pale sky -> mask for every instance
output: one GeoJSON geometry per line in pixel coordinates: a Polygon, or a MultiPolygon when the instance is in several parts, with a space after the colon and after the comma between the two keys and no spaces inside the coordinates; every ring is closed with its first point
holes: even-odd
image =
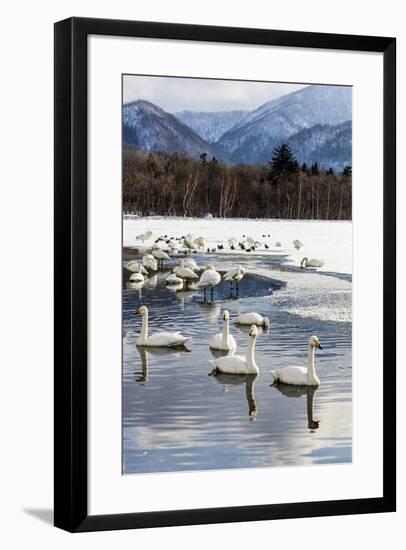
{"type": "Polygon", "coordinates": [[[123,75],[123,102],[127,103],[139,99],[147,100],[172,113],[183,110],[206,111],[252,110],[270,100],[307,86],[308,84],[274,83],[268,82],[235,81],[187,78],[123,75]]]}

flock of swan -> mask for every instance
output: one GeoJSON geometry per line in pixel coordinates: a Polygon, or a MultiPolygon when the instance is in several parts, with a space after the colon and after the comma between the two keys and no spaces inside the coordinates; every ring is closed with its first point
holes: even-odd
{"type": "MultiPolygon", "coordinates": [[[[192,257],[185,259],[181,259],[165,279],[165,283],[179,289],[194,290],[203,289],[204,298],[205,302],[207,298],[207,291],[210,291],[212,302],[214,289],[222,281],[222,276],[215,268],[212,263],[207,264],[199,277],[200,268],[192,257]]],[[[157,272],[163,264],[158,264],[157,258],[158,254],[154,255],[147,254],[142,257],[141,262],[135,260],[129,261],[126,265],[126,269],[131,272],[129,279],[131,283],[142,285],[151,273],[157,272]]],[[[226,272],[223,276],[223,280],[230,283],[230,296],[232,296],[234,283],[237,297],[239,290],[239,283],[247,272],[246,269],[239,265],[226,272]]],[[[165,259],[160,253],[161,261],[171,258],[164,251],[165,259]]]]}
{"type": "MultiPolygon", "coordinates": [[[[239,314],[234,323],[242,325],[250,325],[247,348],[245,355],[235,355],[237,348],[236,340],[230,332],[229,323],[229,311],[223,311],[223,331],[211,337],[209,341],[209,347],[214,350],[227,351],[227,355],[216,358],[211,361],[213,367],[212,374],[225,374],[258,375],[260,371],[255,359],[255,344],[258,334],[258,326],[269,328],[269,319],[255,312],[239,314]]],[[[320,386],[320,381],[316,373],[314,361],[314,349],[323,349],[317,336],[311,336],[308,343],[308,351],[307,366],[292,366],[270,371],[276,383],[280,383],[298,386],[320,386]]],[[[190,338],[182,335],[179,331],[175,332],[159,332],[149,335],[149,319],[148,308],[144,305],[137,310],[142,319],[141,333],[136,342],[138,346],[147,347],[183,347],[190,338]]]]}
{"type": "MultiPolygon", "coordinates": [[[[188,254],[200,251],[209,253],[219,250],[224,250],[224,243],[218,243],[216,248],[206,248],[205,240],[201,237],[194,239],[189,235],[176,238],[165,235],[158,237],[142,257],[141,261],[133,260],[126,263],[126,269],[131,272],[130,281],[141,286],[149,275],[165,267],[165,263],[171,260],[170,252],[186,254],[165,278],[165,284],[189,290],[203,289],[204,302],[207,298],[206,293],[210,291],[212,303],[214,288],[223,280],[230,284],[230,298],[235,284],[236,297],[239,291],[239,284],[247,272],[241,265],[237,265],[222,275],[217,271],[212,263],[208,263],[199,276],[201,270],[195,260],[188,254]]],[[[244,355],[236,355],[237,343],[230,331],[229,321],[230,316],[228,311],[223,311],[223,332],[212,336],[208,342],[210,349],[223,351],[228,353],[211,361],[213,369],[211,374],[258,375],[260,371],[255,359],[255,345],[258,334],[258,327],[269,328],[269,319],[255,312],[241,313],[235,320],[236,324],[250,326],[246,351],[244,355]]],[[[307,386],[316,387],[321,384],[315,370],[314,355],[315,349],[322,349],[319,339],[315,336],[311,336],[308,342],[307,366],[292,366],[270,371],[274,379],[274,383],[279,383],[296,386],[307,386]]],[[[149,315],[147,306],[143,305],[137,310],[142,319],[142,325],[140,334],[136,342],[140,347],[184,347],[190,338],[178,332],[155,332],[149,336],[149,315]]],[[[269,244],[243,235],[242,241],[234,238],[228,240],[228,246],[232,251],[238,247],[242,250],[252,251],[262,247],[269,250],[269,244]]],[[[324,266],[324,262],[315,258],[309,259],[305,256],[300,263],[301,268],[316,268],[324,266]]],[[[136,237],[136,241],[149,241],[153,233],[149,231],[136,237]]],[[[303,246],[302,241],[296,240],[292,242],[295,249],[300,250],[303,246]]],[[[274,246],[282,246],[279,241],[274,246]]]]}

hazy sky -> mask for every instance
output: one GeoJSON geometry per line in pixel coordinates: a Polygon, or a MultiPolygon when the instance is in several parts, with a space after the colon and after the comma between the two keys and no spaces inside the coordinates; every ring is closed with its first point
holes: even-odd
{"type": "Polygon", "coordinates": [[[256,108],[267,101],[305,87],[306,84],[272,83],[184,78],[125,75],[123,79],[123,99],[124,103],[140,99],[148,100],[169,112],[175,112],[185,110],[208,111],[251,110],[256,108]]]}

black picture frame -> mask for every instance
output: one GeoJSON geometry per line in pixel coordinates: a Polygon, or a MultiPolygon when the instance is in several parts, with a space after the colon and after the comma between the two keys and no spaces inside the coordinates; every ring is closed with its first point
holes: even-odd
{"type": "Polygon", "coordinates": [[[247,521],[396,511],[396,395],[395,390],[396,362],[396,186],[396,39],[392,38],[193,25],[78,18],[71,18],[55,23],[54,83],[55,87],[54,125],[55,135],[54,163],[55,197],[54,209],[55,239],[55,274],[59,283],[55,286],[55,357],[54,400],[55,417],[54,522],[57,527],[72,532],[247,521]],[[383,496],[379,498],[279,504],[105,515],[88,515],[88,501],[87,356],[87,200],[87,39],[89,35],[105,35],[310,48],[379,52],[383,53],[384,75],[384,167],[383,171],[384,217],[384,296],[383,427],[383,496]]]}

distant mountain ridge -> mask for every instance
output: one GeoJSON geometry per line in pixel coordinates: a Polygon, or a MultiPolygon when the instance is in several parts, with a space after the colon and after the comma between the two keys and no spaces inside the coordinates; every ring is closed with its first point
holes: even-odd
{"type": "Polygon", "coordinates": [[[132,145],[144,150],[160,152],[180,152],[195,159],[204,152],[216,156],[218,150],[202,138],[188,126],[179,121],[176,117],[150,102],[143,100],[137,100],[123,106],[123,142],[128,145],[132,145]]]}
{"type": "Polygon", "coordinates": [[[332,167],[336,170],[341,170],[345,165],[352,165],[352,89],[348,87],[314,85],[299,90],[265,103],[253,111],[205,112],[182,111],[173,115],[146,100],[138,100],[123,106],[123,142],[147,150],[155,151],[178,152],[196,158],[203,153],[220,158],[229,164],[264,164],[270,159],[273,149],[282,143],[289,143],[299,162],[310,164],[317,161],[321,168],[332,167]]]}
{"type": "Polygon", "coordinates": [[[346,166],[352,166],[352,125],[351,121],[347,121],[341,124],[333,126],[327,125],[318,125],[303,130],[288,139],[287,142],[291,147],[300,163],[305,162],[309,166],[314,163],[317,162],[321,168],[333,168],[336,172],[341,170],[346,166]]]}
{"type": "Polygon", "coordinates": [[[210,143],[215,143],[229,130],[235,126],[250,111],[239,110],[211,112],[202,112],[185,110],[183,111],[173,113],[179,120],[190,127],[203,138],[210,143]]]}

